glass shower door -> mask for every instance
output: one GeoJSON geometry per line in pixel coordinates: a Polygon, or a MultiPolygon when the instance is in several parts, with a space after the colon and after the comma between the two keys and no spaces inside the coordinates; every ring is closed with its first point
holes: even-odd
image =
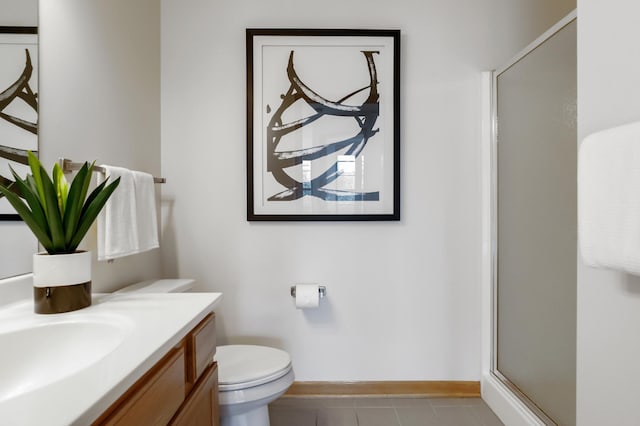
{"type": "Polygon", "coordinates": [[[511,64],[495,74],[496,128],[496,169],[495,238],[497,250],[494,281],[494,340],[493,373],[510,388],[545,422],[566,425],[575,425],[576,359],[576,280],[577,208],[576,172],[577,152],[576,114],[576,23],[574,19],[541,40],[511,64]]]}

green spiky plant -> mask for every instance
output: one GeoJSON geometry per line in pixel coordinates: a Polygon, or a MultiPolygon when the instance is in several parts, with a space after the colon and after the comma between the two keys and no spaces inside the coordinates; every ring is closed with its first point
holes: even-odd
{"type": "Polygon", "coordinates": [[[107,185],[107,179],[98,185],[87,197],[94,165],[85,162],[69,185],[60,166],[56,163],[53,168],[51,179],[35,155],[29,151],[28,161],[31,172],[23,179],[11,168],[15,182],[8,186],[0,185],[0,193],[6,197],[9,202],[31,230],[47,252],[52,255],[74,253],[99,213],[119,183],[120,177],[107,185]]]}

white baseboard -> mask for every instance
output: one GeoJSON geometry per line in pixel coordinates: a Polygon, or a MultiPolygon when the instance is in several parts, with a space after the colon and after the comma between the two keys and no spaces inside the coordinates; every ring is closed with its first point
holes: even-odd
{"type": "Polygon", "coordinates": [[[506,426],[545,426],[545,424],[525,405],[508,390],[500,381],[490,374],[485,374],[482,379],[481,384],[481,392],[482,398],[506,426]]]}

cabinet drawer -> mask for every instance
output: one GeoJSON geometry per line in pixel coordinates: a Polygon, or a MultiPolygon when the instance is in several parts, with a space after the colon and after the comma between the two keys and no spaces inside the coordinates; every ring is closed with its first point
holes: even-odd
{"type": "Polygon", "coordinates": [[[202,374],[207,367],[212,363],[216,348],[215,315],[212,313],[205,318],[194,329],[187,338],[188,363],[187,376],[190,387],[194,384],[202,374]]]}
{"type": "Polygon", "coordinates": [[[161,360],[154,369],[137,382],[120,400],[124,401],[103,421],[99,421],[98,424],[105,425],[167,425],[184,400],[186,391],[185,378],[185,349],[182,345],[174,349],[161,360]]]}

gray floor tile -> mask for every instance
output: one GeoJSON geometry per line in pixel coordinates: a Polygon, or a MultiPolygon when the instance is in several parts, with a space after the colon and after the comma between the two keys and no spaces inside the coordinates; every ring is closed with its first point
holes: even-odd
{"type": "Polygon", "coordinates": [[[398,419],[395,408],[391,407],[358,407],[356,410],[358,426],[401,426],[398,419]]]}
{"type": "Polygon", "coordinates": [[[470,407],[462,405],[460,406],[446,406],[434,407],[435,414],[439,422],[438,424],[442,426],[482,426],[480,422],[473,414],[470,407]]]}
{"type": "Polygon", "coordinates": [[[429,406],[430,408],[429,398],[423,397],[409,397],[401,398],[389,398],[393,400],[394,407],[398,408],[399,407],[414,407],[429,406]]]}
{"type": "Polygon", "coordinates": [[[407,398],[395,397],[283,397],[270,404],[269,408],[272,426],[503,426],[499,419],[480,398],[423,398],[411,397],[407,398]]]}
{"type": "Polygon", "coordinates": [[[429,403],[434,407],[462,406],[476,406],[484,404],[481,398],[430,398],[429,403]]]}
{"type": "Polygon", "coordinates": [[[403,398],[399,397],[360,397],[353,399],[356,407],[390,407],[413,406],[418,406],[429,405],[428,398],[410,397],[403,398]]]}
{"type": "Polygon", "coordinates": [[[482,426],[502,426],[504,425],[491,409],[485,404],[476,406],[470,407],[473,414],[482,426]]]}
{"type": "Polygon", "coordinates": [[[355,408],[347,407],[323,407],[318,410],[317,422],[317,426],[359,426],[355,408]]]}
{"type": "Polygon", "coordinates": [[[270,403],[268,407],[283,406],[297,406],[308,405],[313,400],[310,398],[288,397],[284,396],[286,397],[281,397],[270,403]]]}
{"type": "Polygon", "coordinates": [[[318,408],[323,407],[354,407],[355,405],[354,398],[346,397],[288,397],[284,396],[271,403],[271,405],[280,406],[314,407],[318,408]]]}
{"type": "Polygon", "coordinates": [[[355,407],[355,402],[356,398],[350,397],[319,397],[314,399],[318,407],[355,407]]]}
{"type": "Polygon", "coordinates": [[[316,426],[317,413],[317,409],[313,408],[304,408],[282,405],[277,405],[275,406],[269,406],[269,412],[270,422],[271,426],[316,426]]]}
{"type": "Polygon", "coordinates": [[[433,409],[427,403],[419,406],[404,406],[396,407],[396,411],[399,419],[402,426],[439,426],[439,421],[433,409]]]}
{"type": "Polygon", "coordinates": [[[355,406],[358,407],[394,407],[394,398],[376,397],[357,397],[359,398],[354,398],[355,406]]]}

